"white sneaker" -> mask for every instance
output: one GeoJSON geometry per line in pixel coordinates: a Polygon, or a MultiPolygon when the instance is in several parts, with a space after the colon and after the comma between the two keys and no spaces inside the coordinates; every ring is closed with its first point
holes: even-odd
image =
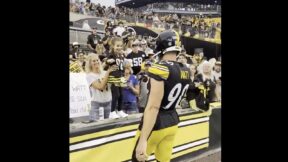
{"type": "Polygon", "coordinates": [[[121,117],[115,113],[117,112],[114,111],[112,112],[110,112],[109,117],[110,119],[114,119],[119,118],[121,117]]]}
{"type": "Polygon", "coordinates": [[[123,118],[128,116],[129,115],[125,113],[121,110],[122,111],[118,111],[117,115],[118,113],[118,116],[123,117],[123,118]]]}

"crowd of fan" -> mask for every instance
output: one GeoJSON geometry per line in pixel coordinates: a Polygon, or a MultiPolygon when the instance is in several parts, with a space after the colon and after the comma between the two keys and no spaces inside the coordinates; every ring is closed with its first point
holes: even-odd
{"type": "MultiPolygon", "coordinates": [[[[159,14],[151,12],[144,12],[151,8],[151,4],[144,7],[135,9],[131,8],[121,7],[110,7],[102,6],[98,4],[83,2],[78,2],[74,3],[70,3],[70,11],[72,12],[99,17],[101,17],[112,20],[117,20],[121,19],[131,23],[135,23],[137,22],[144,23],[146,27],[164,30],[171,29],[174,25],[179,34],[184,36],[198,38],[207,38],[211,39],[220,40],[221,38],[221,25],[220,21],[215,21],[215,19],[210,16],[204,15],[192,15],[170,14],[159,14]]],[[[209,8],[215,9],[215,5],[204,5],[192,4],[184,9],[191,10],[199,10],[209,8]]],[[[152,6],[163,8],[174,3],[156,3],[152,6]]],[[[177,7],[184,6],[179,3],[176,3],[177,7]]]]}
{"type": "Polygon", "coordinates": [[[190,3],[176,2],[178,3],[168,2],[163,2],[161,3],[157,3],[149,4],[143,7],[144,8],[147,10],[157,9],[164,10],[174,10],[191,11],[217,11],[217,7],[219,7],[215,4],[212,5],[208,4],[204,4],[190,3]]]}
{"type": "Polygon", "coordinates": [[[155,15],[151,15],[155,28],[163,28],[166,30],[174,27],[179,33],[181,35],[189,37],[199,38],[203,38],[220,39],[221,31],[221,26],[220,22],[215,21],[215,19],[208,16],[200,15],[193,15],[189,16],[189,15],[184,16],[184,15],[171,14],[160,16],[157,15],[159,14],[153,14],[155,15]]]}
{"type": "Polygon", "coordinates": [[[70,12],[72,12],[86,15],[93,16],[102,17],[106,17],[115,18],[117,14],[119,17],[120,11],[118,7],[110,7],[112,6],[106,7],[105,5],[101,5],[100,3],[97,4],[89,2],[82,2],[76,1],[75,3],[71,3],[70,1],[70,12]]]}
{"type": "MultiPolygon", "coordinates": [[[[129,114],[139,113],[143,112],[147,101],[147,95],[148,91],[147,86],[149,78],[147,74],[150,66],[159,60],[154,54],[155,44],[155,40],[150,37],[144,37],[138,36],[128,30],[126,25],[121,21],[114,27],[111,22],[107,22],[105,29],[105,36],[102,38],[97,35],[96,27],[92,28],[92,32],[87,39],[87,45],[90,51],[88,54],[82,52],[78,43],[74,41],[70,54],[70,72],[85,72],[87,75],[87,81],[90,87],[92,98],[90,116],[89,122],[99,121],[100,117],[99,108],[104,107],[104,118],[116,118],[125,117],[129,114]],[[121,76],[115,77],[120,74],[121,76]]],[[[203,51],[197,51],[192,55],[188,55],[183,48],[177,59],[180,62],[187,65],[191,70],[192,90],[187,93],[186,99],[187,103],[194,101],[194,104],[188,106],[180,105],[184,108],[195,106],[205,110],[210,102],[221,100],[221,60],[213,58],[208,61],[205,57],[203,51]]]]}
{"type": "Polygon", "coordinates": [[[81,2],[77,1],[74,3],[70,3],[70,11],[82,14],[94,16],[100,16],[100,17],[104,16],[108,16],[108,18],[111,13],[114,14],[130,14],[141,13],[149,11],[151,11],[154,9],[165,10],[196,11],[217,11],[217,7],[219,7],[218,5],[214,4],[215,5],[205,4],[185,3],[173,3],[169,2],[163,3],[158,3],[148,4],[142,7],[135,9],[123,7],[110,7],[112,6],[107,7],[103,4],[102,7],[100,3],[96,4],[91,2],[81,2]]]}

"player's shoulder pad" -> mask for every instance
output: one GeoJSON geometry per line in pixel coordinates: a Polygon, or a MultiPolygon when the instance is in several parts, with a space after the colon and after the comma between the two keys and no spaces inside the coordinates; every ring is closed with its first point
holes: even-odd
{"type": "Polygon", "coordinates": [[[161,61],[157,63],[153,63],[149,69],[148,72],[149,72],[148,75],[153,78],[157,80],[167,80],[169,76],[169,64],[166,63],[168,62],[161,61]]]}

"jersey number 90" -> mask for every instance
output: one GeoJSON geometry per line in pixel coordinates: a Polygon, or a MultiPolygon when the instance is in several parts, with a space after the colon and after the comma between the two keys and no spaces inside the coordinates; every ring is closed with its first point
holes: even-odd
{"type": "Polygon", "coordinates": [[[182,85],[183,84],[179,83],[175,85],[170,92],[168,96],[168,99],[169,103],[163,108],[165,109],[169,109],[177,99],[176,105],[178,105],[182,98],[184,94],[186,94],[187,91],[189,87],[189,84],[186,84],[182,90],[182,85]]]}

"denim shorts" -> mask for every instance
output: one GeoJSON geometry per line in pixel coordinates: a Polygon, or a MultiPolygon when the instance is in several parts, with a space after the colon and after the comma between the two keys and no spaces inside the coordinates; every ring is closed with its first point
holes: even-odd
{"type": "Polygon", "coordinates": [[[104,119],[110,118],[109,117],[109,116],[111,109],[111,101],[103,103],[95,102],[97,101],[92,101],[91,104],[91,109],[89,113],[89,119],[93,121],[95,121],[99,120],[99,108],[102,107],[104,108],[104,119]]]}

